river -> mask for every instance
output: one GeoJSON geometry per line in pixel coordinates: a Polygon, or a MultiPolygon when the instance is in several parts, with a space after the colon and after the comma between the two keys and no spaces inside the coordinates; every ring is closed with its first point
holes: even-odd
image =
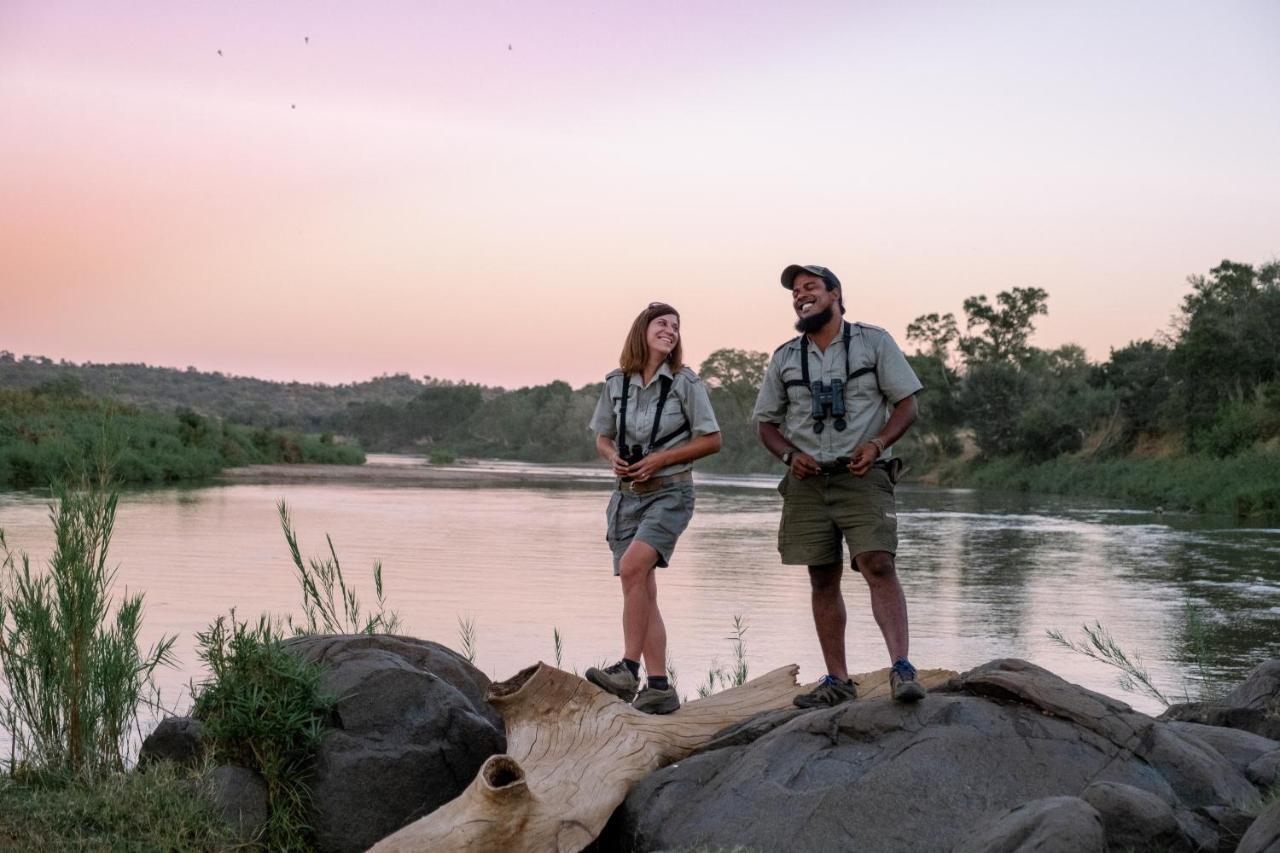
{"type": "MultiPolygon", "coordinates": [[[[474,624],[475,663],[491,677],[504,678],[538,660],[555,663],[554,630],[562,637],[561,667],[576,671],[620,657],[620,594],[603,537],[610,482],[601,470],[497,462],[431,470],[413,458],[374,455],[359,471],[301,477],[271,468],[209,486],[127,492],[121,498],[111,554],[120,589],[145,592],[144,642],[175,633],[180,666],[161,675],[168,704],[181,709],[187,682],[202,677],[193,635],[233,607],[242,616],[301,614],[299,589],[275,512],[278,499],[288,501],[305,556],[326,554],[325,533],[331,536],[349,584],[371,603],[373,563],[381,560],[388,603],[402,618],[402,632],[460,648],[459,620],[474,624]]],[[[1177,701],[1198,694],[1200,673],[1191,646],[1202,635],[1211,677],[1230,681],[1267,657],[1280,656],[1280,529],[1236,526],[1231,520],[1138,511],[1100,502],[906,486],[899,487],[900,571],[910,611],[912,660],[919,666],[962,670],[998,657],[1021,657],[1152,713],[1162,708],[1155,699],[1119,690],[1116,671],[1055,644],[1045,632],[1055,628],[1078,640],[1082,624],[1100,623],[1131,656],[1142,659],[1160,690],[1177,701]]],[[[824,671],[812,629],[805,569],[780,565],[775,545],[780,500],[771,477],[722,478],[699,476],[695,518],[657,582],[680,692],[692,698],[711,668],[732,666],[734,617],[742,619],[746,659],[753,674],[798,662],[803,680],[814,680],[824,671]]],[[[43,567],[54,543],[46,498],[30,493],[0,493],[0,524],[10,541],[43,567]]],[[[845,574],[849,660],[855,672],[889,664],[859,576],[845,574]]]]}

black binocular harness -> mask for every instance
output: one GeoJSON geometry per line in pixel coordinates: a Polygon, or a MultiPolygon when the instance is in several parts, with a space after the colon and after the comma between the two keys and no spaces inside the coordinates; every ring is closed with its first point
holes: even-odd
{"type": "Polygon", "coordinates": [[[821,433],[825,426],[825,419],[829,412],[834,418],[832,426],[838,431],[843,431],[847,425],[845,420],[844,387],[845,383],[868,373],[875,373],[875,365],[850,371],[850,343],[852,335],[852,325],[844,321],[842,337],[846,358],[846,380],[834,379],[830,384],[820,381],[810,382],[808,335],[801,335],[801,359],[802,379],[784,382],[784,389],[799,386],[811,391],[813,427],[815,433],[821,433]]]}
{"type": "Polygon", "coordinates": [[[658,437],[662,413],[673,382],[672,378],[664,375],[659,377],[661,386],[648,447],[642,449],[637,445],[633,448],[626,445],[626,420],[629,390],[629,376],[624,373],[622,377],[623,387],[619,418],[618,447],[624,460],[633,463],[654,450],[661,447],[684,432],[693,432],[686,413],[681,427],[664,436],[658,437]],[[637,455],[636,450],[641,450],[637,455]]]}

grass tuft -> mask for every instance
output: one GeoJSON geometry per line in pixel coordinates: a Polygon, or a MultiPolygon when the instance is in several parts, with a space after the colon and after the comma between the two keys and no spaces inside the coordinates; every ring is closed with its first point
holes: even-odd
{"type": "Polygon", "coordinates": [[[0,776],[0,850],[153,851],[221,851],[246,848],[237,844],[196,772],[179,768],[169,762],[161,762],[144,772],[113,773],[89,782],[63,775],[25,775],[17,779],[0,776]]]}

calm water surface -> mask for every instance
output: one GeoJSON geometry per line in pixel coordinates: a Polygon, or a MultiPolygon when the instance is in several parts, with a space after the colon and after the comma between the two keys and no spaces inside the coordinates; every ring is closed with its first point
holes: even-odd
{"type": "MultiPolygon", "coordinates": [[[[563,636],[563,668],[579,670],[621,656],[620,594],[603,538],[610,483],[601,471],[498,463],[473,468],[478,476],[429,486],[334,483],[227,485],[130,493],[121,498],[112,553],[121,586],[146,592],[145,641],[176,633],[181,666],[162,677],[171,702],[199,671],[193,636],[220,613],[300,615],[298,584],[276,518],[275,502],[283,497],[291,508],[304,555],[320,555],[330,534],[349,581],[372,600],[371,565],[381,560],[388,598],[408,634],[459,647],[458,619],[475,620],[478,667],[501,679],[538,660],[554,662],[553,628],[563,636]]],[[[1163,690],[1180,698],[1195,674],[1188,648],[1186,603],[1203,616],[1216,676],[1234,678],[1265,657],[1280,656],[1280,530],[1231,526],[1229,521],[1138,512],[1110,505],[969,491],[899,488],[900,572],[910,609],[912,657],[918,666],[962,670],[1004,655],[1026,658],[1092,689],[1121,696],[1141,710],[1159,711],[1156,701],[1119,691],[1113,670],[1053,645],[1045,630],[1057,628],[1079,637],[1081,623],[1102,622],[1127,651],[1142,658],[1163,690]]],[[[659,569],[659,592],[680,690],[692,696],[713,662],[729,665],[734,616],[746,619],[746,654],[753,674],[794,662],[808,681],[824,671],[812,629],[805,569],[780,565],[775,547],[780,501],[773,478],[699,478],[695,516],[668,569],[659,569]]],[[[0,524],[11,542],[43,565],[53,545],[45,498],[32,494],[0,493],[0,524]]],[[[850,668],[867,671],[889,663],[859,575],[845,574],[850,668]]],[[[370,465],[402,466],[416,461],[373,456],[370,465]]]]}

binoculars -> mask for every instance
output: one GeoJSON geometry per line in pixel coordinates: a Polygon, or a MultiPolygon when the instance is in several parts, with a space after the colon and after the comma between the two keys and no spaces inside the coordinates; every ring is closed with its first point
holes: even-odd
{"type": "Polygon", "coordinates": [[[844,382],[839,379],[834,379],[829,383],[814,381],[810,385],[812,404],[812,416],[814,420],[814,433],[821,433],[825,426],[824,419],[829,415],[834,418],[833,425],[837,431],[843,431],[847,426],[844,416],[846,412],[844,396],[844,382]]]}
{"type": "Polygon", "coordinates": [[[621,444],[619,447],[619,455],[628,465],[634,464],[644,458],[647,454],[644,448],[638,444],[631,445],[621,444]]]}

